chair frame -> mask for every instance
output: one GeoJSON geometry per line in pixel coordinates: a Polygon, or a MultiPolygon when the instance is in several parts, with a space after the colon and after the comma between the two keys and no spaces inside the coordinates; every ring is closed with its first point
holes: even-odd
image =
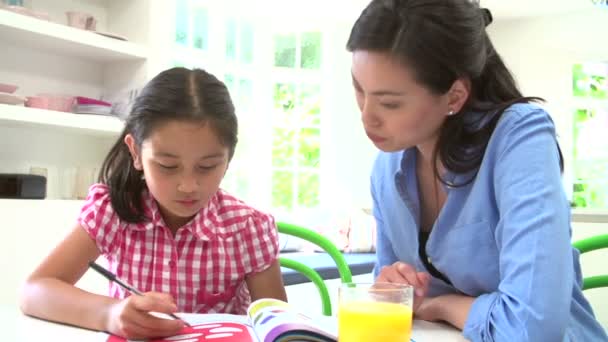
{"type": "MultiPolygon", "coordinates": [[[[599,235],[587,238],[574,242],[573,245],[581,254],[605,248],[608,248],[608,234],[599,235]]],[[[585,277],[583,280],[583,290],[585,290],[602,287],[608,287],[608,274],[604,275],[585,277]]]]}
{"type": "MultiPolygon", "coordinates": [[[[322,248],[333,259],[336,264],[340,277],[342,283],[352,283],[352,274],[349,266],[341,252],[329,239],[307,228],[283,222],[277,222],[277,227],[279,232],[285,234],[294,236],[306,240],[315,244],[322,248]]],[[[322,311],[324,315],[328,316],[332,315],[331,301],[328,289],[323,279],[317,271],[304,264],[285,257],[279,257],[280,266],[292,269],[301,273],[314,283],[318,290],[321,297],[322,305],[322,311]]]]}

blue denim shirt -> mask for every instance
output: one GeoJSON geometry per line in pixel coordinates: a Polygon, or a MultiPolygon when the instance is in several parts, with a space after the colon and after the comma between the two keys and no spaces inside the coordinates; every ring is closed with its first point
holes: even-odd
{"type": "MultiPolygon", "coordinates": [[[[608,341],[606,333],[596,320],[589,304],[582,294],[582,280],[578,251],[571,246],[570,207],[563,188],[559,166],[559,159],[553,122],[544,110],[534,104],[516,104],[504,112],[493,133],[474,181],[463,187],[445,186],[447,199],[432,229],[426,248],[427,254],[433,265],[450,280],[452,286],[433,276],[430,287],[430,296],[453,293],[476,297],[467,318],[463,335],[472,341],[608,341]]],[[[419,200],[415,170],[416,154],[414,148],[403,151],[379,154],[373,168],[371,189],[374,201],[374,213],[378,228],[376,276],[381,267],[399,261],[414,265],[419,271],[427,271],[418,254],[419,222],[419,200]]],[[[475,174],[448,174],[444,177],[450,184],[461,184],[475,174]]]]}

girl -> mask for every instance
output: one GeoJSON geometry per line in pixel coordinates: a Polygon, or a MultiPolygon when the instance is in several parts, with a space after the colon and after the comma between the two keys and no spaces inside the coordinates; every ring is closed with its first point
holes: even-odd
{"type": "Polygon", "coordinates": [[[436,321],[446,321],[463,330],[463,335],[471,341],[608,341],[582,292],[579,253],[570,244],[570,211],[561,180],[562,157],[556,140],[554,125],[548,113],[519,92],[513,78],[494,48],[485,30],[491,19],[489,12],[480,9],[474,0],[372,0],[352,28],[347,47],[352,53],[352,78],[365,132],[380,151],[373,169],[371,187],[378,230],[376,281],[412,284],[416,289],[415,318],[436,321]]]}
{"type": "Polygon", "coordinates": [[[100,175],[100,183],[92,186],[74,229],[31,275],[25,284],[21,304],[24,313],[42,318],[108,332],[132,339],[176,334],[183,326],[181,321],[158,318],[148,312],[172,313],[177,312],[215,312],[244,314],[251,299],[270,297],[287,300],[278,263],[278,235],[273,218],[250,207],[218,188],[237,144],[237,120],[227,87],[214,76],[202,70],[174,68],[161,73],[149,82],[136,100],[122,133],[103,163],[100,175]],[[73,286],[87,270],[88,262],[100,256],[106,257],[112,272],[141,291],[148,292],[143,296],[131,296],[115,283],[110,283],[110,297],[93,294],[73,286]]]}

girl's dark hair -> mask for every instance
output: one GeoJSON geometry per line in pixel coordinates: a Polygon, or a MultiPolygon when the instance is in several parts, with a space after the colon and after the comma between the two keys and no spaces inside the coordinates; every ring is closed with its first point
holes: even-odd
{"type": "MultiPolygon", "coordinates": [[[[436,94],[445,94],[458,78],[470,79],[471,91],[468,100],[458,113],[447,117],[440,130],[439,137],[434,153],[446,168],[457,173],[476,171],[480,165],[489,140],[503,112],[514,103],[543,100],[536,97],[524,97],[519,90],[513,77],[494,48],[484,28],[492,22],[492,16],[489,10],[479,8],[478,3],[470,0],[373,0],[364,10],[353,26],[347,45],[348,51],[365,50],[391,53],[414,71],[416,80],[436,94]]],[[[434,173],[437,178],[446,183],[439,175],[437,161],[435,157],[434,173]]],[[[560,149],[560,169],[564,167],[560,149]]],[[[461,186],[473,181],[474,176],[463,184],[455,184],[461,186]]]]}
{"type": "Polygon", "coordinates": [[[141,148],[142,142],[147,139],[156,128],[170,121],[190,121],[198,123],[210,124],[220,140],[229,150],[229,158],[232,158],[237,142],[237,119],[231,98],[225,84],[208,72],[198,69],[193,70],[177,67],[162,72],[151,80],[143,89],[134,102],[130,114],[126,119],[125,128],[105,159],[100,171],[99,182],[106,184],[109,188],[109,192],[113,208],[121,219],[127,222],[136,223],[146,220],[143,209],[142,194],[146,189],[146,184],[142,177],[142,172],[134,168],[132,159],[124,140],[126,134],[131,134],[134,138],[136,145],[141,148]]]}

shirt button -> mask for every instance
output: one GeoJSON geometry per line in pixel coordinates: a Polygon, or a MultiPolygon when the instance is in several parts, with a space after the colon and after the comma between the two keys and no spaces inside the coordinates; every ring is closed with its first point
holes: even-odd
{"type": "Polygon", "coordinates": [[[171,260],[168,262],[169,267],[171,268],[175,268],[176,264],[175,265],[175,261],[171,260]]]}

